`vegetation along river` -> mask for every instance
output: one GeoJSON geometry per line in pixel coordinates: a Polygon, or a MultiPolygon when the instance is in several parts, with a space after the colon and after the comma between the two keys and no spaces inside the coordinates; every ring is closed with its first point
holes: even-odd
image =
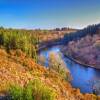
{"type": "Polygon", "coordinates": [[[77,63],[64,56],[60,49],[60,46],[54,46],[47,49],[44,49],[40,51],[39,55],[41,55],[45,57],[46,61],[44,65],[44,66],[48,66],[48,57],[50,52],[59,53],[59,52],[62,53],[62,58],[66,65],[66,66],[69,70],[71,74],[73,79],[72,79],[71,83],[74,88],[79,88],[82,93],[91,93],[93,92],[93,88],[92,88],[94,83],[99,80],[100,80],[100,70],[99,70],[89,67],[84,66],[77,63]]]}

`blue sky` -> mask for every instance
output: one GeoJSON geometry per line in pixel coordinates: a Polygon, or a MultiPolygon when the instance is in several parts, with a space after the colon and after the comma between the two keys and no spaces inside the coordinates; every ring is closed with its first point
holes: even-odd
{"type": "Polygon", "coordinates": [[[59,27],[65,27],[67,26],[77,28],[81,28],[90,24],[99,23],[100,21],[100,0],[0,0],[0,26],[16,28],[40,28],[45,29],[59,27]]]}

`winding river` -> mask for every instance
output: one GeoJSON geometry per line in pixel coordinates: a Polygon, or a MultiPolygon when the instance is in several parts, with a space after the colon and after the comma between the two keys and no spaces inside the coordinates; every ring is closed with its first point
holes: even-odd
{"type": "MultiPolygon", "coordinates": [[[[93,89],[92,89],[94,82],[100,80],[100,70],[99,70],[92,68],[84,66],[81,65],[73,61],[66,57],[62,54],[62,58],[66,65],[66,66],[69,70],[71,74],[73,79],[72,79],[71,83],[74,88],[79,88],[82,93],[92,93],[93,89]]],[[[40,51],[39,55],[41,55],[45,57],[46,61],[45,66],[48,66],[48,56],[50,52],[54,52],[56,53],[61,52],[60,50],[60,46],[54,46],[52,47],[51,47],[47,49],[44,50],[44,49],[40,51]]]]}

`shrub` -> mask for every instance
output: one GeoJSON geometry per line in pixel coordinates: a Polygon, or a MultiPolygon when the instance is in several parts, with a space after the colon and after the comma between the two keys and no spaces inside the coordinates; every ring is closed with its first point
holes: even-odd
{"type": "Polygon", "coordinates": [[[11,100],[23,100],[23,88],[18,85],[14,85],[16,86],[11,86],[9,90],[9,93],[11,97],[11,100]]]}
{"type": "Polygon", "coordinates": [[[35,79],[33,82],[33,90],[34,100],[55,100],[55,99],[57,95],[55,91],[51,88],[42,83],[41,80],[35,79]]]}
{"type": "Polygon", "coordinates": [[[63,78],[67,80],[71,80],[69,79],[71,78],[69,74],[70,74],[68,69],[67,69],[65,64],[61,57],[61,54],[59,53],[57,54],[53,52],[52,51],[49,55],[49,68],[54,70],[63,78]]]}
{"type": "Polygon", "coordinates": [[[57,95],[55,91],[51,88],[50,88],[41,82],[41,80],[37,79],[35,79],[31,82],[30,82],[24,87],[23,88],[17,85],[11,86],[9,90],[9,93],[11,97],[11,100],[55,100],[55,99],[57,95]]]}
{"type": "Polygon", "coordinates": [[[24,87],[22,87],[18,85],[14,85],[10,87],[9,91],[10,97],[11,95],[11,100],[33,100],[33,88],[32,90],[33,87],[31,83],[31,82],[24,87]]]}
{"type": "Polygon", "coordinates": [[[22,100],[33,100],[33,86],[31,82],[29,82],[29,84],[25,86],[23,91],[24,97],[23,96],[24,99],[22,100]]]}

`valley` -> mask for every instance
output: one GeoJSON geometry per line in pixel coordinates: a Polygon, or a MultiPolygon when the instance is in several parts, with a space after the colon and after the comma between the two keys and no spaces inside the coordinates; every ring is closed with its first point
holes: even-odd
{"type": "MultiPolygon", "coordinates": [[[[39,33],[44,31],[40,30],[37,33],[36,30],[22,30],[8,29],[0,28],[0,96],[1,100],[6,100],[4,99],[10,98],[7,100],[11,100],[11,96],[17,99],[19,98],[23,100],[31,99],[35,98],[35,100],[41,100],[41,98],[45,98],[42,100],[94,100],[98,100],[100,99],[99,94],[99,89],[96,84],[99,84],[99,80],[100,76],[99,70],[94,69],[95,68],[87,67],[86,68],[87,64],[77,63],[73,60],[72,61],[69,57],[76,59],[73,55],[71,55],[74,51],[72,53],[72,50],[77,50],[77,46],[78,47],[80,48],[80,52],[77,53],[81,55],[81,48],[83,49],[84,45],[88,51],[88,46],[94,45],[95,42],[95,44],[97,49],[99,50],[99,38],[100,33],[96,30],[97,33],[94,32],[94,27],[93,30],[92,36],[90,36],[86,33],[81,35],[77,35],[80,31],[81,30],[71,32],[69,33],[64,33],[63,38],[61,35],[55,39],[53,33],[50,33],[50,35],[46,35],[47,36],[43,35],[48,33],[39,33]],[[35,95],[33,93],[34,85],[36,85],[36,90],[34,90],[35,95]],[[46,41],[43,40],[43,36],[48,39],[46,41]],[[53,37],[52,38],[51,40],[48,40],[49,36],[53,37]],[[25,94],[29,91],[27,90],[31,90],[29,94],[25,94]],[[41,93],[37,92],[40,91],[37,89],[40,89],[41,93]],[[40,39],[40,34],[42,34],[42,36],[40,39]],[[25,88],[26,87],[26,91],[23,91],[25,88]],[[22,38],[23,34],[25,36],[22,38]],[[42,46],[42,49],[39,48],[42,46]],[[45,88],[41,88],[44,87],[45,85],[45,88]],[[67,53],[68,55],[65,54],[67,53]],[[95,86],[96,88],[93,87],[95,86]]],[[[100,53],[96,51],[92,54],[97,54],[98,57],[100,53]]],[[[89,52],[91,48],[89,47],[89,52]]],[[[97,64],[99,68],[99,64],[97,63],[97,64]]],[[[84,49],[83,52],[85,54],[84,49]]],[[[56,35],[58,34],[57,32],[56,35]]]]}

